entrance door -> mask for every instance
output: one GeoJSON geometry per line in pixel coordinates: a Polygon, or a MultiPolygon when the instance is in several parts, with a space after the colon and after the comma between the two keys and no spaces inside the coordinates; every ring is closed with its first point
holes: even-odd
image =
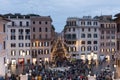
{"type": "Polygon", "coordinates": [[[30,63],[30,59],[27,59],[27,63],[29,64],[30,63]]]}

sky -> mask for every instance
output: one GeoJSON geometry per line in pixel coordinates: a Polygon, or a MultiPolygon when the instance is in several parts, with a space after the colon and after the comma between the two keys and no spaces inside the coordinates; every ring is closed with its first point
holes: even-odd
{"type": "Polygon", "coordinates": [[[56,33],[57,32],[61,32],[63,29],[66,23],[66,19],[69,17],[80,17],[80,18],[84,16],[91,16],[93,17],[97,15],[97,16],[104,15],[113,15],[113,16],[118,13],[120,13],[120,6],[119,2],[120,2],[119,0],[0,0],[0,14],[15,13],[28,14],[32,13],[34,14],[38,14],[42,16],[51,16],[52,20],[53,20],[52,24],[54,25],[56,33]]]}

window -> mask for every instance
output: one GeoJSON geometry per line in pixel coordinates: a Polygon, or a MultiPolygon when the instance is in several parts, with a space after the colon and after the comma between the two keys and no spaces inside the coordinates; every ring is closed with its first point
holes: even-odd
{"type": "Polygon", "coordinates": [[[99,23],[95,22],[94,21],[93,25],[97,25],[99,23]]]}
{"type": "Polygon", "coordinates": [[[89,27],[88,29],[89,33],[91,30],[89,27]]]}
{"type": "Polygon", "coordinates": [[[35,34],[33,34],[33,39],[35,39],[35,34]]]}
{"type": "Polygon", "coordinates": [[[84,32],[84,28],[82,28],[82,32],[84,32]]]}
{"type": "Polygon", "coordinates": [[[69,33],[71,30],[71,28],[69,28],[69,33]]]}
{"type": "Polygon", "coordinates": [[[40,33],[42,31],[40,27],[39,30],[40,33]]]}
{"type": "Polygon", "coordinates": [[[115,31],[111,31],[112,34],[115,34],[115,31]]]}
{"type": "Polygon", "coordinates": [[[14,50],[11,51],[11,56],[15,56],[16,55],[16,51],[14,50]]]}
{"type": "Polygon", "coordinates": [[[11,35],[15,35],[15,31],[16,33],[15,29],[11,29],[11,35]]]}
{"type": "Polygon", "coordinates": [[[45,28],[45,32],[48,32],[48,30],[49,29],[45,28]]]}
{"type": "Polygon", "coordinates": [[[39,21],[39,24],[41,24],[41,21],[39,21]]]}
{"type": "Polygon", "coordinates": [[[88,34],[87,37],[90,38],[91,38],[91,34],[88,34]]]}
{"type": "Polygon", "coordinates": [[[104,49],[100,49],[101,52],[104,52],[104,49]]]}
{"type": "Polygon", "coordinates": [[[41,39],[41,33],[39,36],[39,39],[41,39]]]}
{"type": "Polygon", "coordinates": [[[97,51],[99,49],[97,48],[99,47],[95,46],[93,47],[94,51],[97,51]]]}
{"type": "Polygon", "coordinates": [[[91,41],[88,41],[87,44],[91,44],[91,41]]]}
{"type": "Polygon", "coordinates": [[[76,51],[76,47],[72,47],[72,51],[76,52],[74,51],[76,51]]]}
{"type": "Polygon", "coordinates": [[[107,41],[106,46],[110,46],[110,42],[108,42],[107,41]]]}
{"type": "Polygon", "coordinates": [[[6,43],[7,42],[3,41],[3,48],[5,51],[6,47],[6,43]]]}
{"type": "Polygon", "coordinates": [[[81,21],[81,25],[85,25],[85,21],[81,21]]]}
{"type": "Polygon", "coordinates": [[[20,21],[20,26],[22,26],[22,21],[20,21]]]}
{"type": "Polygon", "coordinates": [[[49,46],[49,42],[44,42],[44,46],[49,46]]]}
{"type": "Polygon", "coordinates": [[[75,28],[73,28],[73,32],[75,32],[75,28]]]}
{"type": "Polygon", "coordinates": [[[98,29],[94,28],[94,32],[98,31],[96,30],[98,29]]]}
{"type": "Polygon", "coordinates": [[[15,43],[11,43],[11,48],[14,47],[16,47],[16,44],[15,43]]]}
{"type": "Polygon", "coordinates": [[[85,44],[85,41],[81,41],[81,44],[85,44]]]}
{"type": "Polygon", "coordinates": [[[104,39],[104,36],[101,36],[101,39],[104,39]]]}
{"type": "Polygon", "coordinates": [[[106,31],[106,34],[110,34],[110,31],[106,31]]]}
{"type": "Polygon", "coordinates": [[[72,39],[76,39],[76,34],[72,34],[72,39]]]}
{"type": "Polygon", "coordinates": [[[30,43],[25,43],[25,47],[30,47],[30,43]]]}
{"type": "Polygon", "coordinates": [[[39,42],[39,45],[40,47],[43,46],[43,42],[39,42]]]}
{"type": "Polygon", "coordinates": [[[29,22],[27,20],[26,25],[27,26],[29,26],[29,22]]]}
{"type": "Polygon", "coordinates": [[[47,22],[46,20],[45,24],[49,23],[47,22]]]}
{"type": "Polygon", "coordinates": [[[104,46],[104,42],[101,42],[100,46],[103,47],[104,46]]]}
{"type": "Polygon", "coordinates": [[[104,34],[104,31],[102,29],[101,34],[104,34]]]}
{"type": "Polygon", "coordinates": [[[30,29],[26,29],[25,31],[27,35],[30,35],[30,29]]]}
{"type": "Polygon", "coordinates": [[[34,42],[32,42],[32,47],[36,47],[36,43],[34,42]]]}
{"type": "Polygon", "coordinates": [[[111,46],[115,46],[115,42],[111,42],[111,46]]]}
{"type": "Polygon", "coordinates": [[[35,24],[35,21],[33,21],[33,24],[35,24]]]}
{"type": "Polygon", "coordinates": [[[104,28],[104,24],[99,25],[102,27],[100,28],[104,28]]]}
{"type": "Polygon", "coordinates": [[[106,49],[107,52],[111,52],[110,51],[109,47],[108,49],[106,49]]]}
{"type": "Polygon", "coordinates": [[[30,55],[30,50],[26,50],[26,55],[30,55]]]}
{"type": "Polygon", "coordinates": [[[111,39],[115,39],[115,36],[111,36],[111,39]]]}
{"type": "Polygon", "coordinates": [[[81,38],[85,38],[85,34],[83,32],[81,35],[81,38]]]}
{"type": "Polygon", "coordinates": [[[95,37],[93,38],[97,38],[98,37],[97,34],[92,35],[95,37]]]}
{"type": "Polygon", "coordinates": [[[44,50],[44,54],[49,54],[49,50],[44,50]]]}
{"type": "Polygon", "coordinates": [[[115,52],[115,48],[112,48],[112,52],[115,52]]]}
{"type": "Polygon", "coordinates": [[[97,44],[97,41],[94,41],[94,44],[97,44]]]}
{"type": "Polygon", "coordinates": [[[19,34],[22,35],[23,33],[23,29],[19,29],[19,34]]]}
{"type": "Polygon", "coordinates": [[[87,51],[91,51],[91,46],[88,46],[87,49],[87,51]]]}
{"type": "Polygon", "coordinates": [[[81,51],[85,51],[85,47],[83,45],[81,48],[81,51]]]}
{"type": "Polygon", "coordinates": [[[3,32],[5,32],[5,24],[3,24],[3,32]]]}
{"type": "Polygon", "coordinates": [[[23,54],[23,50],[19,50],[19,55],[22,56],[23,54]]]}
{"type": "Polygon", "coordinates": [[[12,26],[15,26],[15,24],[16,23],[12,22],[12,26]]]}
{"type": "Polygon", "coordinates": [[[89,21],[88,20],[87,25],[91,25],[91,22],[89,21]]]}
{"type": "Polygon", "coordinates": [[[19,43],[19,47],[24,47],[24,44],[23,43],[19,43]]]}
{"type": "Polygon", "coordinates": [[[18,36],[19,40],[23,40],[24,38],[24,36],[22,35],[20,35],[18,36]]]}
{"type": "Polygon", "coordinates": [[[13,34],[10,38],[12,39],[10,40],[16,40],[16,36],[14,35],[13,34]]]}
{"type": "Polygon", "coordinates": [[[33,27],[33,32],[35,32],[35,27],[33,27]]]}
{"type": "Polygon", "coordinates": [[[30,35],[26,35],[25,38],[25,40],[30,40],[30,35]]]}
{"type": "Polygon", "coordinates": [[[43,54],[43,50],[41,49],[39,50],[38,51],[39,56],[41,54],[43,54]]]}
{"type": "Polygon", "coordinates": [[[106,36],[106,39],[110,39],[110,36],[106,36]]]}

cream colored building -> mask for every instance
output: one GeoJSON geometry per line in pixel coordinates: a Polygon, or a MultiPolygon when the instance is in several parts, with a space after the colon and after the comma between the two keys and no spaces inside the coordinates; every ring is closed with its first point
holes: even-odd
{"type": "Polygon", "coordinates": [[[71,17],[67,19],[66,24],[64,30],[64,36],[65,40],[64,38],[65,43],[68,48],[68,51],[71,56],[71,58],[81,59],[85,60],[86,59],[90,60],[92,59],[97,60],[99,55],[99,36],[100,32],[99,31],[100,25],[98,20],[91,18],[91,16],[85,16],[82,18],[71,17]]]}
{"type": "Polygon", "coordinates": [[[16,64],[14,65],[19,64],[17,65],[23,64],[32,63],[30,51],[31,42],[30,39],[30,16],[26,15],[16,14],[8,14],[3,16],[5,17],[10,20],[12,20],[6,24],[6,31],[7,37],[6,44],[7,42],[6,46],[7,54],[9,63],[12,64],[16,64]]]}

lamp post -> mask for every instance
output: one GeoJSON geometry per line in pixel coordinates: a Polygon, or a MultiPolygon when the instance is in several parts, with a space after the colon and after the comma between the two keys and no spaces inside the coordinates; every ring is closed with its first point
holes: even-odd
{"type": "Polygon", "coordinates": [[[115,74],[117,74],[116,71],[117,65],[114,65],[114,78],[115,80],[117,75],[115,74]]]}

